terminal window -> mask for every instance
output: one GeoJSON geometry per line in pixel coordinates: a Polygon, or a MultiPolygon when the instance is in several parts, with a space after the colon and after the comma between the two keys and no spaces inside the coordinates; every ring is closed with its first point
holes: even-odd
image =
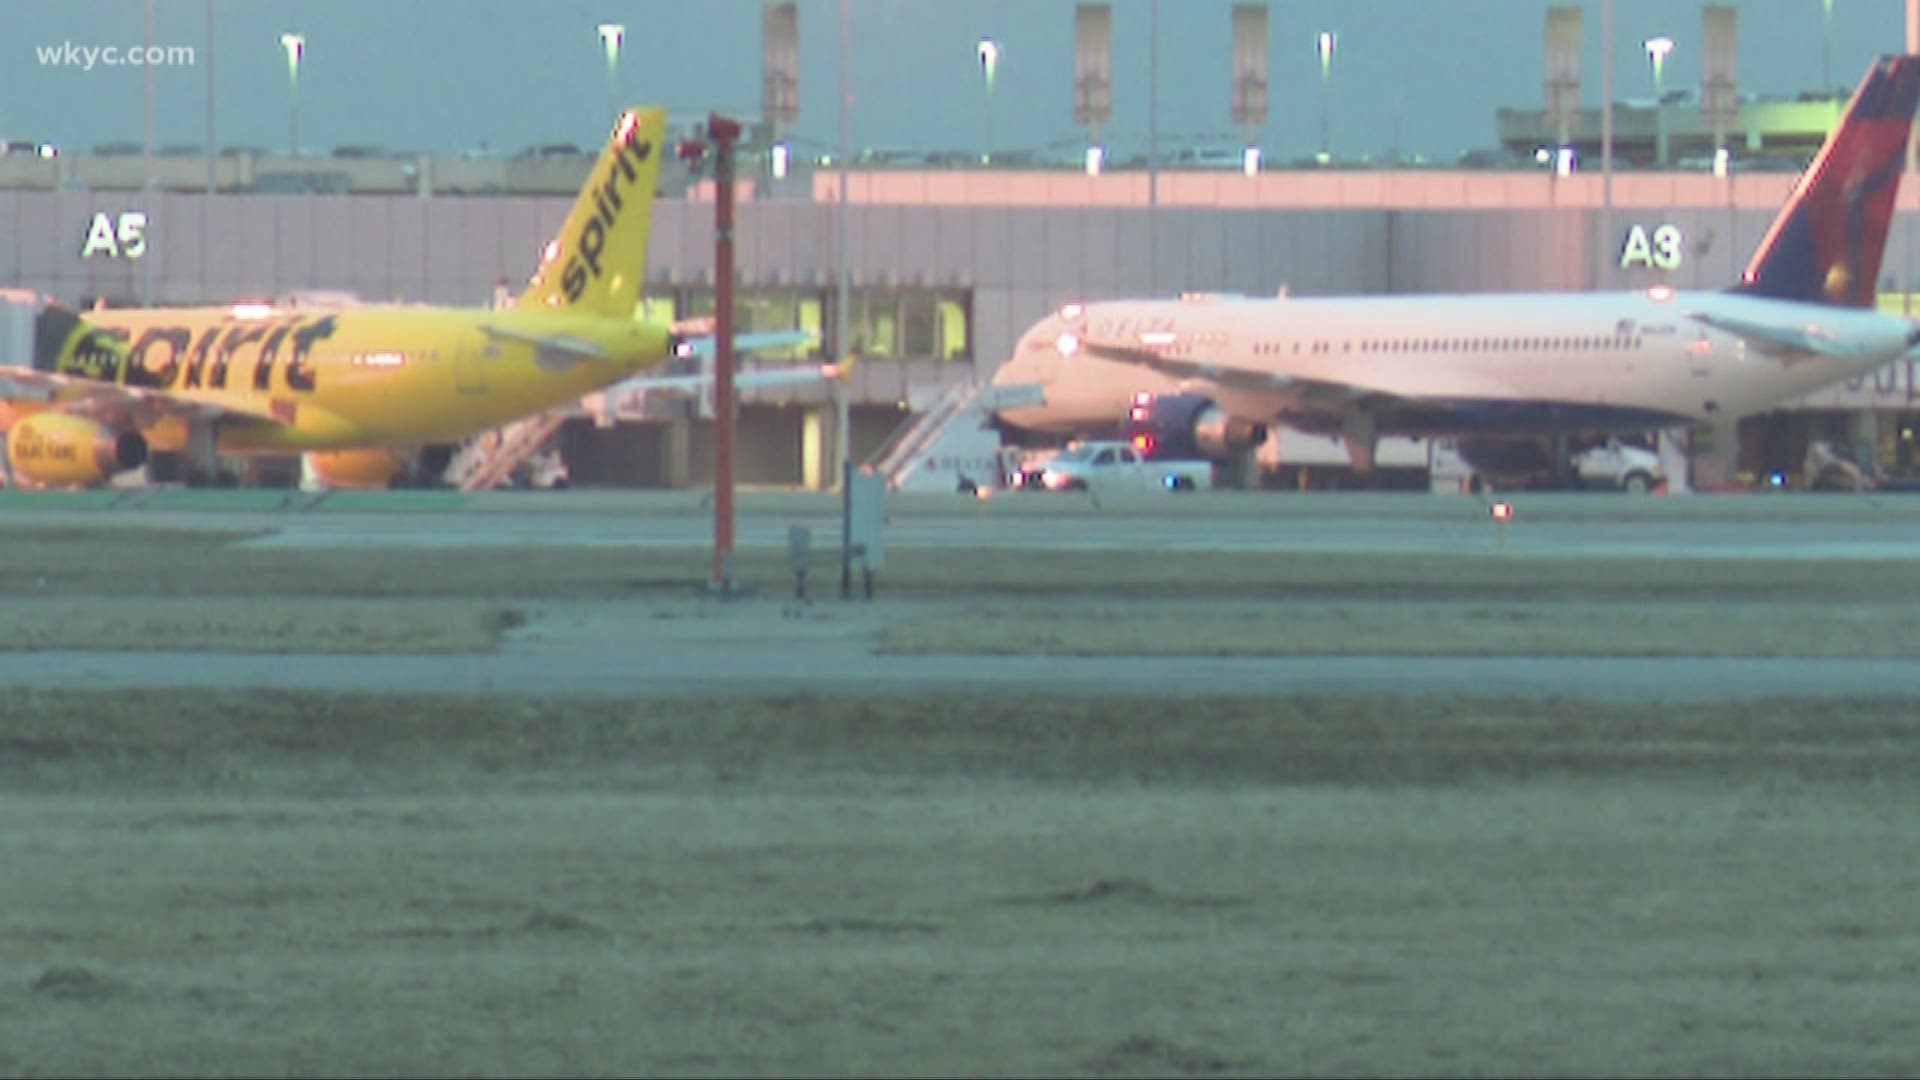
{"type": "Polygon", "coordinates": [[[860,288],[852,291],[849,298],[849,331],[853,349],[865,358],[929,359],[963,361],[971,359],[970,330],[970,292],[960,289],[906,287],[898,288],[860,288]]]}
{"type": "MultiPolygon", "coordinates": [[[[971,361],[971,292],[964,289],[911,287],[857,287],[849,290],[848,331],[852,351],[867,359],[971,361]]],[[[735,306],[737,333],[796,330],[812,333],[819,344],[788,349],[756,351],[756,358],[768,360],[811,360],[836,352],[833,345],[833,289],[774,286],[746,286],[737,291],[735,306]]],[[[640,313],[650,321],[671,321],[712,316],[716,306],[711,285],[656,288],[641,304],[640,313]]]]}

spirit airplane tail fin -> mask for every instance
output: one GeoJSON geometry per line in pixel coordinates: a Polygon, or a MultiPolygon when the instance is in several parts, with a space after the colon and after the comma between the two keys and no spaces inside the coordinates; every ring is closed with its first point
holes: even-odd
{"type": "Polygon", "coordinates": [[[639,298],[665,125],[665,110],[654,108],[628,111],[621,116],[558,235],[543,248],[540,264],[516,305],[523,309],[564,311],[630,319],[639,298]]]}
{"type": "Polygon", "coordinates": [[[1868,71],[1841,120],[1799,180],[1789,200],[1760,243],[1735,292],[1768,298],[1862,308],[1874,307],[1877,280],[1920,90],[1920,55],[1879,57],[1868,71]]]}

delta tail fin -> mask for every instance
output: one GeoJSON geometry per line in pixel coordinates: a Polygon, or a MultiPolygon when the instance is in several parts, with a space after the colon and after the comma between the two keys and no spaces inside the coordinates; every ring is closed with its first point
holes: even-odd
{"type": "Polygon", "coordinates": [[[1787,203],[1762,240],[1734,292],[1767,298],[1871,309],[1920,90],[1920,55],[1881,56],[1869,69],[1838,124],[1797,183],[1787,203]]]}
{"type": "Polygon", "coordinates": [[[665,134],[665,109],[633,109],[622,115],[559,232],[542,250],[540,263],[516,305],[523,310],[542,309],[629,319],[638,303],[648,243],[649,228],[665,134]]]}

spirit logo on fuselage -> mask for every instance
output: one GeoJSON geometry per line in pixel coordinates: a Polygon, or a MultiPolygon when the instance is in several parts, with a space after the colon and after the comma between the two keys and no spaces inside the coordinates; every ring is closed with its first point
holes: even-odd
{"type": "Polygon", "coordinates": [[[637,166],[647,161],[654,149],[651,142],[637,139],[637,124],[628,124],[605,180],[593,193],[593,213],[573,238],[569,248],[569,257],[561,277],[561,286],[568,302],[579,302],[588,284],[601,276],[603,268],[601,258],[617,218],[624,207],[623,190],[630,187],[639,176],[637,166]]]}
{"type": "Polygon", "coordinates": [[[94,332],[120,341],[124,350],[104,347],[89,337],[59,361],[58,373],[157,390],[209,389],[266,392],[273,389],[273,372],[281,369],[285,390],[310,393],[316,389],[316,366],[312,355],[315,344],[332,336],[337,328],[337,315],[295,316],[241,321],[227,320],[196,331],[190,326],[155,326],[142,329],[136,339],[128,328],[103,328],[94,332]],[[235,378],[237,369],[249,368],[244,381],[235,378]]]}

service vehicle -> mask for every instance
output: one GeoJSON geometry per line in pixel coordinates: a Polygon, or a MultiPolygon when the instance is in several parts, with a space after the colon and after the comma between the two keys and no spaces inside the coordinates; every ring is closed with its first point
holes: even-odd
{"type": "Polygon", "coordinates": [[[1212,463],[1202,460],[1157,459],[1143,455],[1132,443],[1120,441],[1081,441],[1071,443],[1048,462],[1041,475],[1042,484],[1049,490],[1084,490],[1098,492],[1138,490],[1192,491],[1212,488],[1212,463]]]}

